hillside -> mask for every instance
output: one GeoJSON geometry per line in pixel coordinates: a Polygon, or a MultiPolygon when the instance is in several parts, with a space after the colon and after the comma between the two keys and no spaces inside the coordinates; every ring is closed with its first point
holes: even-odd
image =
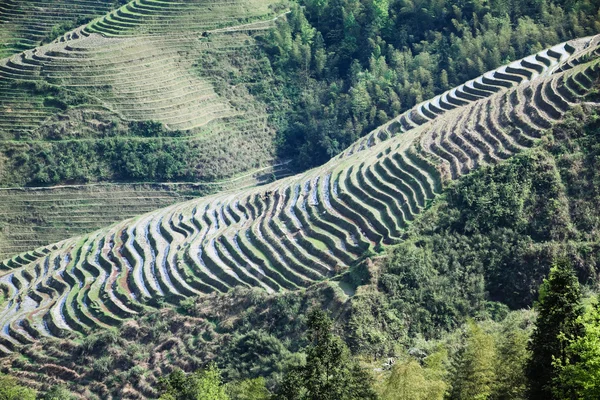
{"type": "Polygon", "coordinates": [[[582,37],[596,33],[597,5],[581,0],[567,4],[528,3],[508,13],[504,4],[465,6],[468,12],[457,12],[450,5],[424,1],[421,9],[402,6],[402,1],[359,1],[286,3],[243,0],[228,2],[200,0],[91,1],[68,0],[52,2],[6,2],[0,9],[0,43],[6,44],[0,59],[0,182],[6,213],[0,215],[0,259],[89,232],[129,217],[170,204],[189,195],[209,194],[227,186],[219,182],[244,182],[245,187],[320,165],[343,151],[358,138],[416,104],[491,69],[573,37],[582,37]],[[92,213],[101,208],[105,210],[102,219],[83,218],[84,222],[66,226],[64,216],[92,213]],[[66,192],[78,191],[76,202],[63,201],[50,213],[46,205],[66,192]],[[124,210],[112,206],[109,201],[122,193],[124,210]],[[130,188],[143,188],[144,196],[130,195],[130,188]],[[188,185],[203,187],[201,191],[177,190],[188,185]],[[41,192],[49,196],[41,202],[41,192]]]}
{"type": "Polygon", "coordinates": [[[34,400],[118,399],[305,400],[555,400],[600,397],[600,191],[600,3],[596,1],[374,0],[9,0],[0,3],[0,397],[34,400]]]}
{"type": "Polygon", "coordinates": [[[240,63],[250,68],[260,62],[254,53],[258,45],[254,37],[272,26],[274,18],[285,12],[285,8],[269,2],[173,2],[136,1],[120,5],[114,2],[44,2],[8,3],[0,8],[0,38],[9,37],[0,59],[0,183],[2,190],[2,213],[0,217],[0,258],[7,258],[27,250],[93,231],[120,220],[147,212],[199,194],[212,193],[231,184],[242,187],[287,174],[285,164],[275,160],[274,130],[267,121],[266,106],[249,93],[253,82],[240,82],[234,85],[219,76],[224,71],[239,75],[240,63]],[[89,218],[101,209],[102,218],[89,218]]]}
{"type": "MultiPolygon", "coordinates": [[[[159,380],[178,367],[188,372],[203,368],[210,360],[218,362],[225,381],[237,385],[240,379],[266,377],[270,389],[279,383],[287,365],[302,357],[307,312],[314,307],[323,308],[335,319],[338,332],[361,359],[378,361],[367,365],[376,371],[394,358],[403,363],[437,354],[438,350],[448,351],[453,364],[464,345],[465,321],[473,318],[486,334],[495,334],[501,368],[493,399],[500,398],[508,390],[523,400],[523,364],[513,357],[524,353],[537,311],[528,309],[555,256],[567,253],[583,282],[593,285],[598,283],[600,214],[596,208],[600,194],[595,183],[600,175],[598,110],[583,106],[568,112],[564,121],[553,126],[534,147],[502,163],[482,167],[453,183],[407,230],[407,238],[400,245],[352,269],[341,281],[348,288],[357,287],[353,296],[348,297],[337,281],[325,281],[304,290],[268,294],[262,289],[237,288],[226,293],[186,299],[174,310],[168,303],[156,310],[142,313],[121,326],[108,330],[100,329],[80,340],[74,334],[61,339],[44,338],[1,360],[1,366],[29,386],[45,390],[59,383],[85,398],[156,398],[160,392],[159,380]],[[525,310],[510,312],[505,304],[515,307],[526,306],[525,310]]],[[[408,390],[424,390],[411,379],[408,390]]],[[[447,364],[448,378],[456,373],[447,364]]]]}
{"type": "Polygon", "coordinates": [[[204,183],[186,182],[166,183],[101,183],[47,187],[20,187],[0,189],[0,259],[6,259],[38,247],[50,244],[58,240],[85,234],[112,224],[117,221],[129,218],[167,206],[177,202],[231,188],[241,188],[267,182],[275,176],[284,176],[288,173],[284,165],[261,168],[226,180],[204,183]]]}
{"type": "MultiPolygon", "coordinates": [[[[150,2],[131,16],[140,16],[135,30],[119,25],[109,32],[95,33],[113,13],[83,26],[52,43],[0,60],[0,80],[2,112],[1,130],[3,162],[0,177],[2,186],[19,186],[102,180],[199,180],[208,181],[227,178],[237,173],[268,164],[273,159],[272,130],[267,126],[264,107],[240,87],[223,95],[217,94],[211,72],[194,67],[200,58],[210,57],[214,49],[223,55],[243,53],[243,47],[255,45],[251,32],[268,28],[274,16],[269,3],[261,2],[256,8],[251,2],[213,3],[208,19],[204,5],[192,3],[168,4],[150,2]],[[159,151],[159,163],[178,163],[177,167],[161,165],[150,168],[139,163],[157,162],[143,158],[149,146],[159,151]],[[187,18],[193,18],[195,34],[191,34],[184,29],[187,18]],[[241,140],[244,144],[244,152],[230,153],[241,140]],[[255,18],[259,22],[241,24],[255,18]],[[104,157],[113,152],[112,159],[104,157]]],[[[137,3],[133,2],[114,12],[121,14],[137,3]]]]}
{"type": "Polygon", "coordinates": [[[65,31],[75,28],[96,17],[101,16],[113,9],[116,3],[112,1],[94,1],[86,0],[74,1],[24,1],[6,0],[0,7],[0,58],[4,58],[27,49],[35,48],[43,42],[50,42],[65,31]]]}
{"type": "MultiPolygon", "coordinates": [[[[152,306],[178,302],[190,296],[228,291],[237,286],[262,288],[268,292],[304,288],[352,269],[361,258],[386,246],[401,243],[406,228],[448,183],[484,165],[498,163],[532,146],[570,109],[578,104],[594,106],[598,67],[598,36],[572,41],[497,70],[417,106],[355,146],[347,153],[316,169],[257,188],[226,192],[181,203],[112,226],[89,235],[63,241],[46,250],[41,249],[25,258],[2,264],[7,270],[1,278],[8,302],[2,316],[2,351],[7,354],[24,344],[35,342],[39,337],[64,335],[71,330],[85,334],[96,328],[119,325],[152,306]]],[[[353,291],[343,285],[348,296],[353,291]]]]}

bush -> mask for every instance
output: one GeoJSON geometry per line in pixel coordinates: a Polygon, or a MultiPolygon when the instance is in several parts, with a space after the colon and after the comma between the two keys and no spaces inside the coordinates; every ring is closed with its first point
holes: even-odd
{"type": "Polygon", "coordinates": [[[18,384],[17,380],[13,377],[4,374],[0,374],[0,400],[36,400],[37,392],[33,389],[22,386],[18,384]]]}

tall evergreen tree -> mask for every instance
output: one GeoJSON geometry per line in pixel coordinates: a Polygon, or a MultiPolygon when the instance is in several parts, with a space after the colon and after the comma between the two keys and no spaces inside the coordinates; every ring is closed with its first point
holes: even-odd
{"type": "Polygon", "coordinates": [[[557,363],[564,365],[569,358],[568,346],[583,334],[584,328],[581,319],[583,313],[580,286],[570,264],[567,260],[559,260],[551,269],[548,278],[544,280],[539,292],[539,299],[535,306],[538,311],[538,315],[530,344],[531,356],[528,363],[526,371],[529,382],[529,399],[534,400],[549,400],[558,399],[556,393],[561,393],[568,398],[572,398],[569,386],[559,387],[557,363]]]}
{"type": "Polygon", "coordinates": [[[496,375],[490,400],[525,400],[527,397],[527,379],[524,372],[525,367],[529,357],[529,352],[527,348],[530,335],[530,332],[527,326],[521,326],[522,320],[520,314],[512,313],[504,320],[496,338],[496,357],[494,361],[496,375]]]}
{"type": "Polygon", "coordinates": [[[355,362],[351,358],[350,353],[346,345],[340,337],[332,333],[332,320],[321,310],[315,309],[308,314],[308,338],[311,343],[306,350],[307,357],[306,364],[292,368],[287,372],[278,392],[277,399],[294,400],[362,400],[376,399],[376,394],[372,387],[372,377],[355,362]]]}
{"type": "MultiPolygon", "coordinates": [[[[600,297],[586,307],[586,310],[582,320],[585,330],[585,334],[574,340],[568,347],[569,357],[566,364],[556,363],[556,365],[560,370],[556,386],[560,389],[565,388],[573,388],[577,391],[577,400],[595,400],[600,399],[600,297]]],[[[557,397],[563,396],[560,391],[556,393],[557,397]]]]}
{"type": "Polygon", "coordinates": [[[459,354],[455,368],[455,372],[452,381],[452,390],[449,397],[454,400],[484,400],[488,399],[492,392],[492,386],[495,378],[494,361],[496,356],[494,339],[472,320],[467,323],[464,345],[459,354]]]}

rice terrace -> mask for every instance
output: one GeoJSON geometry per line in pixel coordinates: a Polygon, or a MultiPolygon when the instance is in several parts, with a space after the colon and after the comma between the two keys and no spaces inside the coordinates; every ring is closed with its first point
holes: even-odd
{"type": "Polygon", "coordinates": [[[600,350],[594,347],[600,262],[597,160],[600,63],[599,7],[583,0],[567,5],[546,1],[507,12],[503,2],[471,1],[445,3],[384,0],[39,0],[4,0],[0,7],[0,370],[2,379],[32,398],[291,399],[493,399],[592,398],[598,387],[581,383],[600,376],[593,366],[600,350]],[[565,322],[547,342],[559,340],[565,366],[537,353],[536,342],[553,328],[542,329],[546,301],[576,286],[577,334],[565,322]],[[340,346],[339,367],[310,372],[329,345],[340,346]],[[477,383],[466,357],[477,357],[486,380],[477,383]],[[422,374],[424,388],[397,389],[416,378],[401,374],[422,374]],[[489,353],[472,350],[489,342],[489,353]],[[565,355],[584,347],[588,353],[565,355]]]}

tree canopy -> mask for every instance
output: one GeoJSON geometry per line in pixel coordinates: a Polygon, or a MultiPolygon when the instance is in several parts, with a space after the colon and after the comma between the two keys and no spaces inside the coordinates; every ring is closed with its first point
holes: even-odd
{"type": "Polygon", "coordinates": [[[579,354],[570,354],[568,350],[574,341],[579,339],[584,334],[584,326],[581,319],[583,312],[579,283],[568,260],[558,260],[551,269],[548,277],[540,287],[539,299],[535,306],[539,314],[536,323],[532,336],[530,348],[532,354],[527,367],[527,374],[529,381],[529,398],[533,400],[541,400],[573,398],[575,388],[570,385],[568,381],[559,381],[559,365],[566,365],[567,363],[578,362],[579,354]]]}
{"type": "Polygon", "coordinates": [[[332,321],[323,310],[315,309],[308,314],[307,335],[310,344],[306,349],[306,363],[290,368],[284,377],[277,394],[279,398],[287,400],[341,400],[376,399],[376,394],[371,386],[372,378],[357,362],[350,357],[350,353],[346,345],[341,338],[332,332],[332,321]]]}

